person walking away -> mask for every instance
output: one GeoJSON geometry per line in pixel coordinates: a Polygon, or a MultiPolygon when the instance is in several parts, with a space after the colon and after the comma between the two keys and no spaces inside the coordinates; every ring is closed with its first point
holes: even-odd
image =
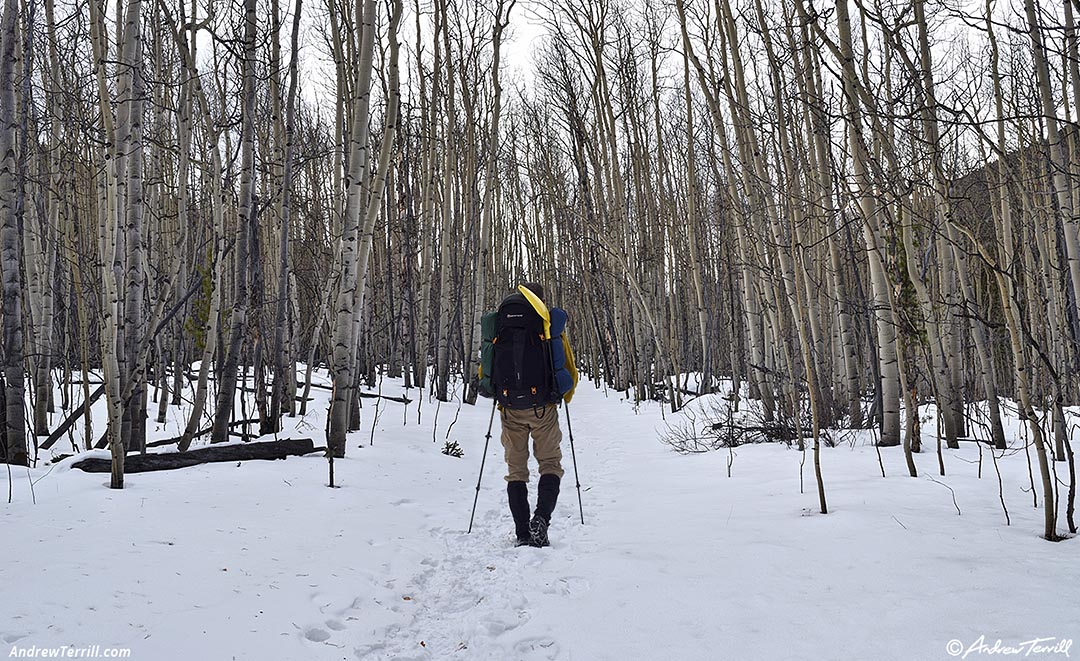
{"type": "Polygon", "coordinates": [[[482,352],[479,375],[479,392],[496,398],[500,411],[501,437],[507,468],[506,476],[508,503],[514,521],[517,546],[549,546],[548,530],[559,493],[563,473],[558,408],[559,401],[571,401],[578,379],[572,351],[565,332],[568,316],[564,310],[545,305],[543,287],[536,283],[524,283],[502,301],[496,311],[483,316],[482,323],[482,352]],[[536,507],[530,520],[528,493],[530,436],[539,473],[536,507]]]}

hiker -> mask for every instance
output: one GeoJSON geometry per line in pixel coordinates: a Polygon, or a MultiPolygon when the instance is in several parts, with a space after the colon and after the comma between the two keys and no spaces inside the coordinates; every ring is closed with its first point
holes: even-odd
{"type": "Polygon", "coordinates": [[[482,323],[483,348],[479,375],[481,392],[496,399],[499,408],[507,472],[506,478],[509,507],[514,520],[517,545],[549,546],[547,529],[558,497],[562,474],[558,402],[571,400],[578,378],[572,351],[564,331],[567,321],[567,312],[555,307],[549,309],[545,303],[543,287],[536,283],[525,283],[504,299],[495,312],[483,316],[482,323]],[[529,479],[529,436],[533,438],[533,453],[539,468],[536,508],[530,521],[527,483],[529,479]]]}

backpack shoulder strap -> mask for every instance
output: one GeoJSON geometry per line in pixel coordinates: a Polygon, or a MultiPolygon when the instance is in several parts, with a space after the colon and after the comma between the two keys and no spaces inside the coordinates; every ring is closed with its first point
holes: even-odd
{"type": "Polygon", "coordinates": [[[543,320],[544,324],[545,339],[551,339],[551,317],[547,305],[534,293],[523,285],[519,285],[518,289],[526,299],[532,306],[543,320]]]}

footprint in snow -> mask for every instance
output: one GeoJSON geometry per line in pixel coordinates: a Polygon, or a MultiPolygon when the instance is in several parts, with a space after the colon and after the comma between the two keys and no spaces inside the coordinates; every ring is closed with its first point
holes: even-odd
{"type": "Polygon", "coordinates": [[[525,624],[530,620],[530,616],[527,611],[523,611],[516,612],[516,619],[512,619],[498,615],[492,615],[482,626],[481,630],[489,637],[497,637],[507,632],[515,629],[525,624]]]}
{"type": "Polygon", "coordinates": [[[323,629],[314,627],[304,631],[304,637],[311,642],[320,643],[327,641],[331,637],[330,633],[323,629]]]}
{"type": "Polygon", "coordinates": [[[515,644],[514,649],[515,659],[547,659],[551,660],[559,658],[560,653],[560,648],[554,639],[547,637],[530,637],[522,640],[515,644]]]}
{"type": "Polygon", "coordinates": [[[566,596],[587,591],[592,587],[586,578],[577,576],[568,576],[556,579],[545,591],[546,593],[566,596]]]}
{"type": "Polygon", "coordinates": [[[365,600],[361,597],[356,597],[352,602],[349,607],[342,610],[338,615],[345,615],[350,612],[356,610],[360,609],[364,606],[365,600]]]}

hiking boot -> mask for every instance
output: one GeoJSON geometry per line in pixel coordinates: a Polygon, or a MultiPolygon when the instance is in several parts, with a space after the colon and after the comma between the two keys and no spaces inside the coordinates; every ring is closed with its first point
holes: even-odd
{"type": "Polygon", "coordinates": [[[529,509],[527,484],[523,481],[512,481],[507,483],[507,490],[509,507],[514,520],[516,537],[518,546],[531,543],[532,536],[529,523],[529,509]]]}
{"type": "Polygon", "coordinates": [[[549,545],[548,533],[547,533],[553,511],[558,497],[560,485],[560,476],[553,474],[545,474],[540,476],[538,484],[538,492],[536,508],[529,526],[531,538],[530,545],[536,547],[545,547],[549,545]]]}
{"type": "Polygon", "coordinates": [[[535,547],[545,547],[549,546],[548,531],[549,522],[539,515],[535,515],[532,519],[529,525],[529,529],[531,534],[529,545],[535,547]]]}

